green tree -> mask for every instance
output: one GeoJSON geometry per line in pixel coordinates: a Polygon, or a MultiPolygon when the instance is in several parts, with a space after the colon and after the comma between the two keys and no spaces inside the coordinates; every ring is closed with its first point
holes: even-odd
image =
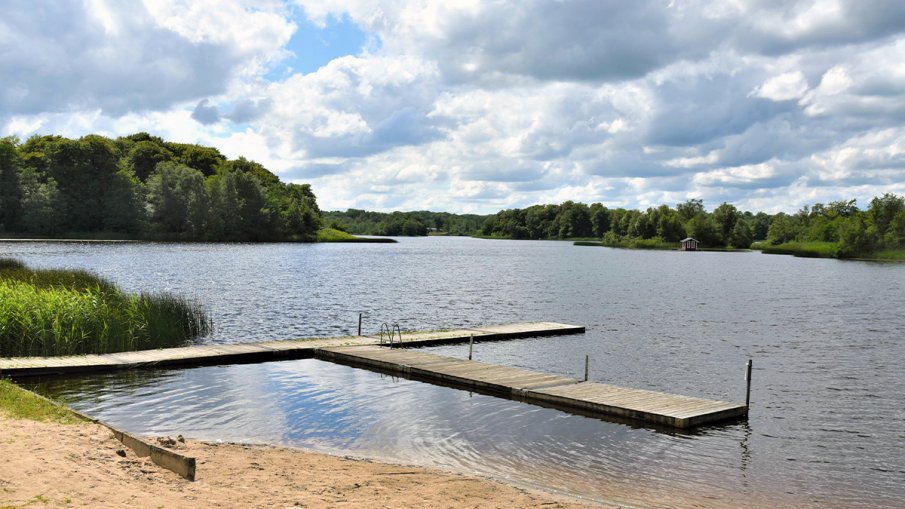
{"type": "Polygon", "coordinates": [[[850,200],[842,200],[831,202],[826,208],[826,214],[828,218],[832,220],[838,217],[849,217],[859,212],[855,199],[850,200]]]}
{"type": "Polygon", "coordinates": [[[682,221],[687,222],[699,214],[704,212],[704,207],[703,200],[699,199],[690,199],[685,202],[677,205],[676,209],[682,221]]]}
{"type": "Polygon", "coordinates": [[[724,244],[727,243],[739,218],[740,214],[735,206],[724,202],[714,210],[712,217],[717,226],[724,244]]]}
{"type": "Polygon", "coordinates": [[[896,195],[890,193],[886,193],[881,197],[876,197],[871,200],[867,213],[868,217],[876,232],[881,238],[885,238],[893,219],[905,208],[905,199],[896,195]]]}
{"type": "Polygon", "coordinates": [[[873,225],[868,225],[863,215],[860,214],[845,218],[839,222],[839,240],[836,251],[836,256],[840,258],[848,258],[861,256],[871,252],[875,247],[875,238],[876,230],[873,225]]]}
{"type": "Polygon", "coordinates": [[[143,140],[133,144],[126,157],[125,164],[134,174],[140,181],[145,182],[159,163],[174,160],[174,154],[164,144],[151,140],[143,140]]]}
{"type": "Polygon", "coordinates": [[[684,225],[678,212],[670,208],[666,205],[662,205],[658,209],[657,229],[656,232],[657,236],[667,242],[677,242],[685,238],[686,234],[684,225]]]}
{"type": "Polygon", "coordinates": [[[115,145],[110,139],[95,135],[87,135],[75,141],[63,138],[52,140],[47,144],[45,153],[47,174],[56,181],[59,189],[62,208],[61,215],[63,219],[62,229],[71,232],[93,232],[102,230],[105,215],[107,191],[114,176],[117,172],[119,159],[115,145]]]}
{"type": "Polygon", "coordinates": [[[178,162],[188,167],[202,172],[205,177],[211,176],[215,174],[222,164],[226,162],[226,158],[215,148],[191,144],[168,143],[167,146],[175,155],[178,162]]]}
{"type": "Polygon", "coordinates": [[[204,230],[204,220],[207,213],[207,200],[203,173],[180,164],[166,162],[159,164],[147,181],[147,193],[148,215],[153,230],[166,236],[184,239],[200,239],[204,230]]]}
{"type": "Polygon", "coordinates": [[[268,205],[264,190],[253,175],[234,170],[228,170],[208,179],[207,186],[210,206],[207,232],[209,237],[218,240],[247,241],[257,241],[276,238],[275,215],[268,205]]]}
{"type": "Polygon", "coordinates": [[[280,183],[279,178],[259,163],[247,159],[243,157],[239,157],[238,159],[225,162],[222,167],[227,170],[237,171],[255,177],[258,182],[267,189],[280,183]]]}
{"type": "Polygon", "coordinates": [[[800,226],[796,219],[781,212],[773,216],[767,235],[767,240],[769,244],[776,245],[792,241],[797,239],[800,233],[800,226]]]}
{"type": "Polygon", "coordinates": [[[704,212],[700,212],[691,219],[686,225],[686,230],[689,236],[695,238],[701,243],[702,247],[714,247],[722,244],[722,237],[718,227],[712,219],[704,212]]]}
{"type": "Polygon", "coordinates": [[[13,137],[0,138],[0,232],[12,231],[16,228],[21,211],[21,188],[19,178],[19,174],[22,165],[18,150],[18,139],[13,137]]]}
{"type": "Polygon", "coordinates": [[[753,227],[753,240],[766,240],[772,218],[773,217],[763,212],[759,212],[753,216],[752,229],[753,227]]]}
{"type": "Polygon", "coordinates": [[[891,247],[900,247],[905,246],[905,208],[896,213],[890,222],[884,235],[883,240],[885,245],[891,247]]]}
{"type": "Polygon", "coordinates": [[[408,218],[402,223],[401,230],[402,235],[409,236],[420,236],[427,235],[427,227],[422,223],[416,219],[412,218],[408,218]]]}
{"type": "Polygon", "coordinates": [[[590,215],[590,219],[592,227],[592,235],[595,237],[601,237],[610,230],[610,212],[608,208],[599,203],[594,203],[589,207],[590,215]]]}
{"type": "Polygon", "coordinates": [[[56,182],[52,177],[44,180],[40,174],[32,168],[26,168],[20,174],[21,196],[21,215],[19,224],[20,230],[31,234],[44,235],[53,235],[59,232],[59,214],[61,198],[56,182]]]}
{"type": "Polygon", "coordinates": [[[559,207],[558,214],[556,215],[554,227],[557,238],[563,239],[577,237],[588,237],[592,236],[592,225],[588,206],[582,203],[577,203],[570,201],[566,201],[559,207]]]}
{"type": "Polygon", "coordinates": [[[279,213],[279,225],[281,238],[289,240],[309,240],[314,238],[321,224],[321,215],[316,202],[316,198],[309,184],[289,184],[273,188],[269,193],[269,200],[276,202],[279,213]]]}
{"type": "Polygon", "coordinates": [[[105,215],[103,219],[103,227],[104,231],[134,234],[140,233],[144,220],[144,210],[143,201],[140,189],[140,183],[130,171],[122,170],[115,174],[111,180],[104,199],[105,205],[105,215]]]}
{"type": "Polygon", "coordinates": [[[738,220],[735,224],[727,239],[727,245],[737,248],[746,249],[750,247],[753,241],[753,229],[745,220],[738,220]]]}

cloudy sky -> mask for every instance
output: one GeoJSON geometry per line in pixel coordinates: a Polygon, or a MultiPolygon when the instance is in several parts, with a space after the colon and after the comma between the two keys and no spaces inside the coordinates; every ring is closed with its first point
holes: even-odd
{"type": "Polygon", "coordinates": [[[286,181],[311,182],[323,209],[415,210],[490,213],[506,208],[574,200],[635,209],[701,197],[709,210],[726,201],[751,211],[794,211],[805,204],[855,198],[863,208],[874,195],[905,192],[905,6],[900,0],[800,1],[789,0],[641,1],[601,0],[283,0],[144,0],[6,0],[0,30],[0,135],[61,134],[72,138],[95,132],[113,137],[145,130],[169,140],[214,145],[228,156],[258,160],[286,181]]]}

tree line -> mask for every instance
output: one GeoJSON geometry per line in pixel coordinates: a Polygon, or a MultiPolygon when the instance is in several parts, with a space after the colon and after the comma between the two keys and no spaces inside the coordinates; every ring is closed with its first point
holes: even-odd
{"type": "Polygon", "coordinates": [[[601,239],[607,245],[621,245],[633,240],[653,240],[665,243],[674,243],[686,237],[695,237],[706,247],[748,247],[756,238],[766,238],[770,216],[763,213],[755,214],[740,211],[733,205],[724,202],[712,212],[706,212],[702,199],[691,199],[673,208],[666,205],[640,210],[607,207],[599,203],[587,204],[568,201],[558,205],[536,205],[521,209],[504,210],[486,219],[480,232],[484,236],[520,239],[553,239],[592,238],[601,239]]]}
{"type": "Polygon", "coordinates": [[[688,236],[697,239],[704,248],[749,248],[754,241],[762,241],[768,246],[786,245],[790,243],[824,243],[832,256],[843,258],[865,256],[883,250],[905,249],[905,198],[889,193],[872,199],[866,211],[859,209],[854,199],[837,201],[826,204],[818,203],[804,207],[794,214],[778,213],[774,215],[744,211],[729,203],[723,203],[710,212],[706,211],[702,199],[690,199],[673,207],[662,205],[644,210],[611,209],[599,203],[587,204],[568,201],[558,205],[536,205],[521,209],[507,209],[486,218],[478,232],[481,236],[517,239],[563,239],[586,238],[601,239],[604,245],[617,246],[643,245],[648,246],[669,246],[688,236]]]}
{"type": "Polygon", "coordinates": [[[332,211],[322,212],[324,224],[336,229],[359,235],[422,236],[431,233],[443,233],[451,235],[474,235],[478,230],[488,215],[458,214],[443,212],[420,211],[383,213],[356,209],[349,209],[345,211],[332,211]]]}
{"type": "Polygon", "coordinates": [[[114,139],[92,134],[74,140],[59,136],[33,136],[24,142],[14,137],[0,138],[0,233],[51,237],[74,236],[132,238],[162,240],[259,241],[306,241],[314,239],[321,223],[320,211],[310,186],[285,183],[259,163],[242,158],[229,160],[214,148],[199,145],[168,142],[145,132],[114,139]]]}

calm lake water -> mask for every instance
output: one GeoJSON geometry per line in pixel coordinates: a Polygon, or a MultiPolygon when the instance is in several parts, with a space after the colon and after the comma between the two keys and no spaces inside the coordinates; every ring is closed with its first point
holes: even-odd
{"type": "MultiPolygon", "coordinates": [[[[755,360],[750,421],[706,428],[692,434],[669,433],[605,421],[312,360],[132,373],[42,382],[41,390],[111,423],[141,434],[179,434],[202,439],[272,443],[477,473],[599,500],[647,504],[672,496],[693,499],[699,506],[902,507],[905,495],[905,264],[806,259],[750,253],[695,253],[632,251],[576,246],[563,242],[493,241],[462,238],[418,238],[394,244],[324,244],[320,245],[0,243],[0,256],[15,256],[36,267],[86,267],[131,290],[168,291],[198,298],[212,313],[217,330],[203,342],[231,342],[354,334],[359,311],[365,314],[364,332],[377,332],[382,322],[397,323],[404,329],[454,328],[526,321],[557,321],[587,326],[585,335],[475,344],[476,359],[576,377],[583,376],[585,354],[590,355],[592,380],[640,388],[744,402],[744,361],[755,360]]],[[[440,354],[467,357],[467,345],[430,348],[440,354]]]]}

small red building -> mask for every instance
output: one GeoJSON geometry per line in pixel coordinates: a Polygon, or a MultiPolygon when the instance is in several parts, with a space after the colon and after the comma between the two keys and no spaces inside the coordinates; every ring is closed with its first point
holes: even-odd
{"type": "Polygon", "coordinates": [[[690,237],[680,241],[681,245],[681,251],[696,251],[700,242],[695,239],[690,237]]]}

